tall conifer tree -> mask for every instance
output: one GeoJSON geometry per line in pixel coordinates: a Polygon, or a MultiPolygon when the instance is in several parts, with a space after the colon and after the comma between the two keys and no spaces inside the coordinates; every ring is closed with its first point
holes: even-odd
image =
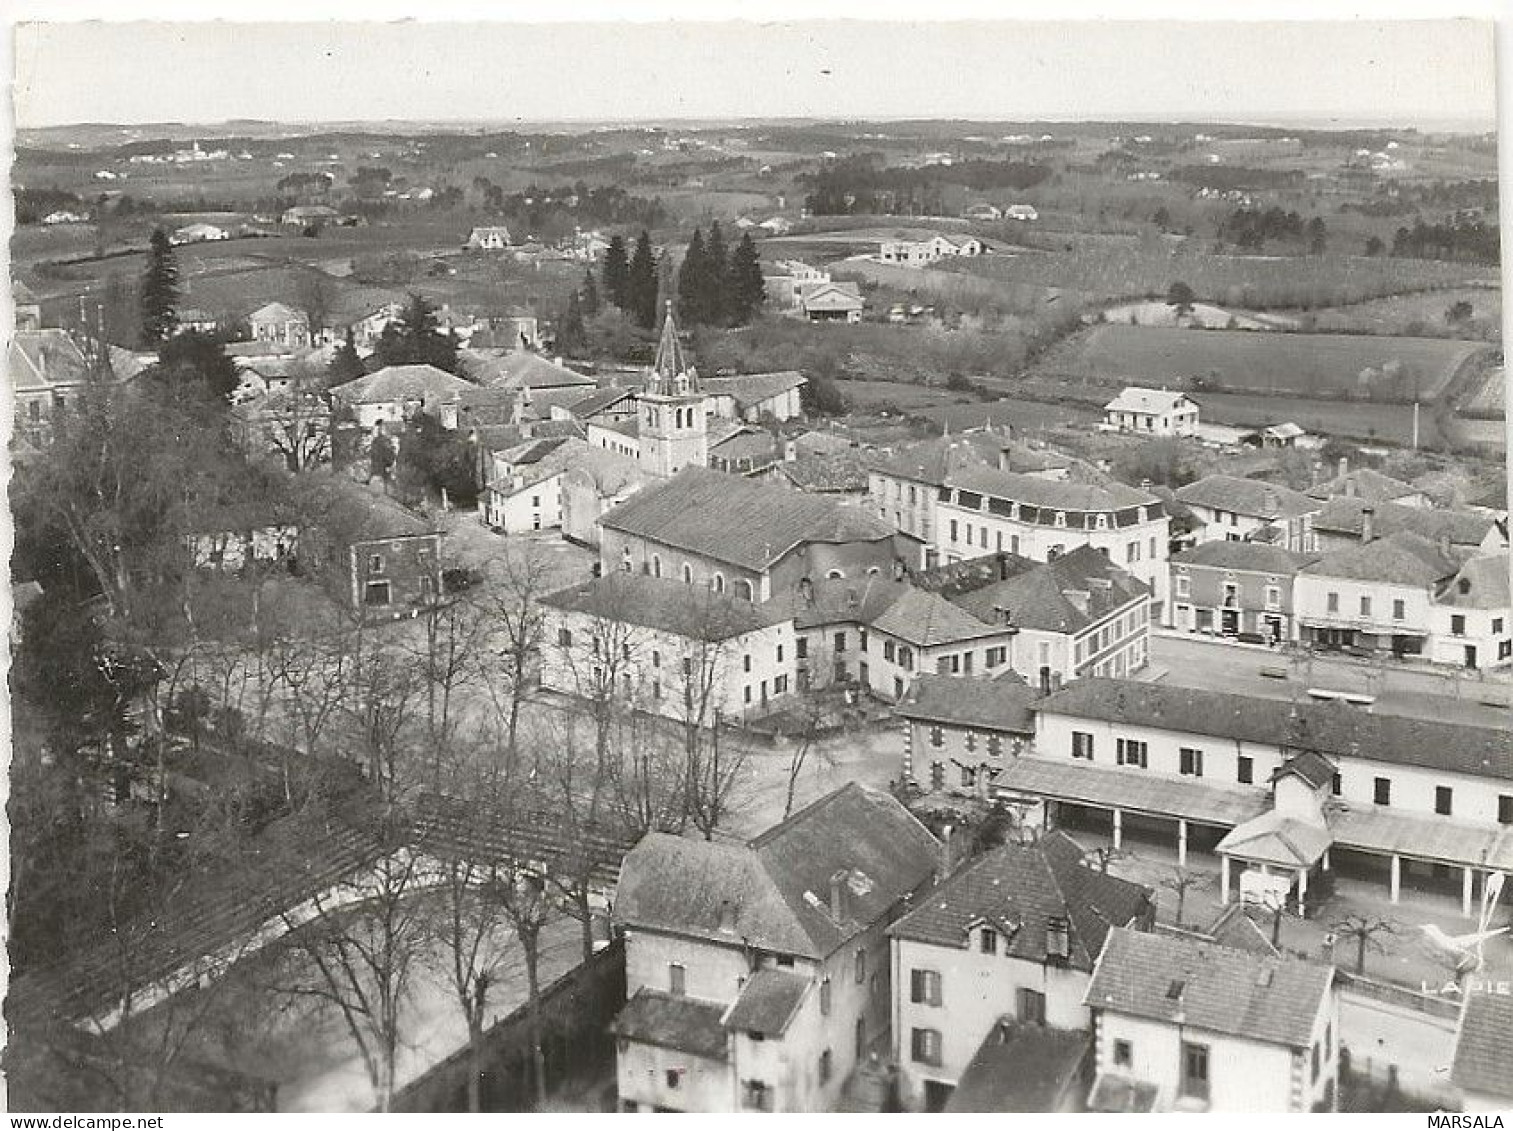
{"type": "Polygon", "coordinates": [[[644,228],[638,239],[630,261],[627,283],[627,311],[643,329],[653,329],[656,323],[656,310],[658,291],[657,264],[648,232],[644,228]]]}
{"type": "Polygon", "coordinates": [[[629,260],[624,237],[617,234],[612,237],[603,262],[601,271],[605,297],[610,303],[623,310],[629,310],[629,260]]]}
{"type": "Polygon", "coordinates": [[[147,264],[143,279],[141,295],[141,335],[143,344],[156,347],[171,336],[177,325],[177,308],[180,296],[178,270],[170,240],[162,228],[154,229],[150,240],[147,264]]]}
{"type": "Polygon", "coordinates": [[[750,321],[765,300],[765,287],[758,253],[749,233],[745,233],[732,253],[727,288],[730,320],[737,325],[744,325],[750,321]]]}
{"type": "Polygon", "coordinates": [[[704,321],[713,325],[725,325],[729,318],[729,297],[727,293],[728,253],[723,234],[717,221],[712,223],[705,247],[708,279],[708,287],[704,321]]]}
{"type": "Polygon", "coordinates": [[[709,273],[702,232],[696,227],[678,272],[677,297],[680,319],[687,324],[701,324],[707,321],[709,273]]]}

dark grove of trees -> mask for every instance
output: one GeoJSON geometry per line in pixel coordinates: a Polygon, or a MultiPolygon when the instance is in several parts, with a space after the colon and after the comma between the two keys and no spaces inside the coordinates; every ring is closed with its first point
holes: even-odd
{"type": "Polygon", "coordinates": [[[1306,221],[1295,211],[1285,211],[1274,206],[1264,209],[1237,209],[1221,223],[1218,234],[1220,239],[1243,249],[1256,250],[1274,242],[1306,247],[1313,254],[1322,254],[1327,238],[1327,230],[1321,218],[1315,217],[1306,221]]]}
{"type": "Polygon", "coordinates": [[[75,193],[54,187],[40,188],[17,188],[14,192],[16,224],[21,225],[38,223],[51,212],[60,210],[79,211],[83,206],[83,200],[75,193]]]}
{"type": "Polygon", "coordinates": [[[677,300],[681,319],[692,325],[730,326],[747,324],[764,298],[764,287],[758,255],[749,233],[743,235],[736,248],[728,256],[719,223],[714,222],[706,242],[701,229],[695,229],[678,273],[677,300]]]}
{"type": "Polygon", "coordinates": [[[1394,256],[1458,261],[1492,265],[1500,264],[1499,229],[1497,225],[1466,217],[1458,217],[1447,223],[1425,224],[1421,219],[1410,228],[1399,228],[1394,235],[1391,253],[1394,256]]]}
{"type": "Polygon", "coordinates": [[[816,215],[855,214],[932,214],[944,211],[942,185],[961,185],[978,190],[1001,188],[1026,189],[1045,181],[1051,173],[1048,167],[1024,161],[967,160],[947,166],[930,166],[919,168],[885,166],[881,153],[856,154],[826,165],[799,180],[811,186],[805,206],[816,215]]]}

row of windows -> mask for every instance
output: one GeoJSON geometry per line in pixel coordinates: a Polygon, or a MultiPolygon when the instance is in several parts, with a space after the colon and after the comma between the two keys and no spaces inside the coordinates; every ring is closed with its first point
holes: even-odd
{"type": "MultiPolygon", "coordinates": [[[[1264,590],[1264,600],[1266,609],[1281,609],[1281,589],[1278,585],[1268,584],[1264,590]]],[[[1225,581],[1223,585],[1223,604],[1227,607],[1239,607],[1239,591],[1237,583],[1225,581]]],[[[1191,598],[1191,577],[1185,573],[1178,573],[1175,577],[1175,596],[1179,598],[1191,598]]]]}
{"type": "MultiPolygon", "coordinates": [[[[984,736],[982,744],[988,755],[995,758],[1000,757],[1003,751],[1003,735],[989,732],[984,736]]],[[[930,745],[934,748],[943,748],[945,741],[944,727],[937,725],[931,727],[929,735],[930,745]]],[[[969,752],[975,753],[979,744],[979,737],[976,731],[967,731],[964,738],[965,749],[969,752]]]]}
{"type": "Polygon", "coordinates": [[[1076,663],[1080,663],[1120,641],[1149,622],[1149,607],[1142,604],[1120,616],[1117,620],[1101,627],[1094,632],[1077,640],[1075,646],[1076,663]]]}
{"type": "MultiPolygon", "coordinates": [[[[1106,512],[1071,512],[1077,518],[1069,519],[1067,510],[1054,511],[1053,526],[1060,528],[1075,528],[1105,530],[1114,526],[1113,516],[1106,512]]],[[[1021,518],[1021,503],[989,496],[986,509],[1014,521],[1029,521],[1021,518]]],[[[982,509],[984,496],[976,492],[958,489],[955,493],[954,503],[962,508],[976,511],[982,509]]],[[[1154,518],[1150,507],[1142,506],[1138,510],[1138,522],[1148,522],[1154,518]]],[[[938,495],[941,502],[953,503],[952,488],[943,487],[938,495]]],[[[1032,511],[1043,513],[1050,509],[1045,507],[1030,507],[1032,511]]]]}
{"type": "MultiPolygon", "coordinates": [[[[1142,740],[1116,738],[1116,764],[1148,769],[1148,743],[1142,740]]],[[[1204,777],[1204,753],[1201,749],[1182,747],[1179,751],[1179,775],[1204,777]]],[[[1075,759],[1094,761],[1095,736],[1089,732],[1072,731],[1071,756],[1075,759]]],[[[1391,806],[1392,780],[1385,777],[1374,777],[1373,782],[1373,801],[1377,806],[1391,806]]],[[[1453,815],[1453,787],[1437,786],[1435,790],[1435,813],[1448,816],[1453,815]]],[[[1238,755],[1236,765],[1236,781],[1241,784],[1254,784],[1254,764],[1252,756],[1238,755]]],[[[1513,795],[1502,794],[1498,798],[1498,821],[1502,824],[1513,824],[1513,795]]],[[[1342,791],[1341,775],[1336,771],[1331,782],[1331,792],[1338,797],[1342,791]]]]}

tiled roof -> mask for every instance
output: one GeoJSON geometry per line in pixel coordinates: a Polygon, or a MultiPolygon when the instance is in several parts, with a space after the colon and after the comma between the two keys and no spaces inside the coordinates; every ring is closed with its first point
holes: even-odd
{"type": "Polygon", "coordinates": [[[989,496],[1042,508],[1081,512],[1107,512],[1145,505],[1151,506],[1158,516],[1163,506],[1155,495],[1126,485],[1074,465],[1072,476],[1065,480],[1048,480],[986,466],[962,467],[949,476],[950,485],[989,496]]]}
{"type": "Polygon", "coordinates": [[[565,406],[577,418],[584,419],[628,399],[635,400],[635,390],[626,388],[607,388],[594,391],[579,399],[568,402],[565,406]]]}
{"type": "Polygon", "coordinates": [[[1133,386],[1124,388],[1115,398],[1105,405],[1106,410],[1142,413],[1158,413],[1170,411],[1188,397],[1180,391],[1157,390],[1133,386]]]}
{"type": "Polygon", "coordinates": [[[1272,774],[1273,782],[1287,775],[1295,775],[1299,777],[1313,789],[1318,790],[1330,784],[1335,770],[1334,764],[1315,751],[1309,750],[1288,758],[1272,774]]]}
{"type": "Polygon", "coordinates": [[[1251,1040],[1307,1049],[1313,1038],[1314,1025],[1335,977],[1332,967],[1226,948],[1199,940],[1115,928],[1098,963],[1084,1000],[1087,1007],[1251,1040]]]}
{"type": "Polygon", "coordinates": [[[1513,995],[1474,989],[1466,994],[1456,1037],[1450,1081],[1463,1091],[1513,1102],[1513,1072],[1509,1072],[1509,1051],[1513,1044],[1513,995]]]}
{"type": "Polygon", "coordinates": [[[505,384],[522,385],[531,390],[568,386],[593,387],[596,383],[593,379],[549,360],[535,353],[521,349],[504,350],[470,350],[460,351],[471,371],[481,383],[492,385],[505,384]]]}
{"type": "Polygon", "coordinates": [[[947,723],[958,726],[1026,735],[1034,735],[1034,704],[1038,694],[1021,679],[1000,678],[990,681],[976,678],[922,673],[914,678],[905,697],[894,707],[895,715],[908,719],[947,723]]]}
{"type": "Polygon", "coordinates": [[[871,622],[872,629],[901,639],[921,648],[1007,634],[1005,626],[976,617],[936,594],[910,586],[871,622]]]}
{"type": "Polygon", "coordinates": [[[690,466],[670,479],[649,487],[601,518],[601,526],[748,569],[765,570],[801,543],[877,542],[895,535],[893,527],[853,506],[827,498],[690,466]]]}
{"type": "Polygon", "coordinates": [[[906,446],[894,452],[869,452],[866,457],[868,467],[881,473],[938,486],[942,485],[960,468],[971,465],[996,467],[1005,440],[1003,436],[992,432],[976,431],[953,436],[941,436],[906,446]]]}
{"type": "Polygon", "coordinates": [[[1351,757],[1513,780],[1513,738],[1505,729],[1374,713],[1336,702],[1297,704],[1295,721],[1271,699],[1136,680],[1089,678],[1076,681],[1040,701],[1038,711],[1153,727],[1183,733],[1266,744],[1285,744],[1294,750],[1313,750],[1332,758],[1351,757]]]}
{"type": "Polygon", "coordinates": [[[1320,532],[1359,538],[1362,531],[1364,510],[1373,509],[1373,528],[1376,535],[1381,536],[1401,531],[1409,531],[1434,540],[1448,534],[1453,545],[1466,546],[1479,545],[1493,525],[1493,519],[1486,514],[1430,508],[1408,507],[1392,503],[1371,503],[1358,498],[1338,497],[1326,503],[1312,521],[1313,530],[1320,532]]]}
{"type": "Polygon", "coordinates": [[[331,388],[331,393],[334,398],[350,403],[377,404],[416,399],[430,401],[457,400],[477,387],[471,383],[426,363],[390,366],[331,388]]]}
{"type": "Polygon", "coordinates": [[[758,970],[748,977],[737,998],[723,1018],[725,1028],[732,1031],[759,1033],[766,1037],[780,1037],[785,1033],[811,986],[811,979],[791,970],[771,967],[758,970]]]}
{"type": "Polygon", "coordinates": [[[893,937],[956,949],[970,949],[972,926],[984,920],[1005,922],[1015,928],[1003,951],[1005,956],[1039,964],[1046,961],[1048,929],[1052,918],[1067,919],[1070,945],[1068,964],[1076,970],[1091,971],[1110,928],[1144,920],[1151,912],[1149,889],[1085,867],[1085,850],[1062,831],[1052,830],[1035,846],[1005,844],[970,862],[921,900],[918,906],[889,929],[893,937]]]}
{"type": "Polygon", "coordinates": [[[293,321],[298,322],[308,322],[307,316],[280,302],[269,302],[248,315],[248,321],[253,323],[264,322],[284,323],[293,321]]]}
{"type": "Polygon", "coordinates": [[[431,534],[437,532],[434,525],[421,519],[375,489],[357,483],[345,474],[314,470],[298,475],[296,489],[307,504],[311,523],[324,530],[339,545],[349,545],[366,541],[431,534]]]}
{"type": "Polygon", "coordinates": [[[842,492],[864,493],[868,486],[867,468],[859,453],[846,449],[832,455],[802,455],[794,460],[781,463],[778,468],[795,486],[802,490],[817,493],[842,492]]]}
{"type": "Polygon", "coordinates": [[[801,585],[776,594],[764,604],[774,617],[792,618],[797,629],[806,629],[835,624],[870,624],[908,589],[906,583],[873,576],[855,579],[814,579],[807,588],[801,585]]]}
{"type": "Polygon", "coordinates": [[[743,940],[760,949],[822,959],[882,917],[897,901],[929,881],[939,847],[928,831],[889,794],[852,783],[822,798],[745,845],[651,833],[625,858],[615,901],[616,919],[625,926],[738,944],[743,940]],[[845,906],[839,921],[830,914],[831,881],[840,876],[845,906]]]}
{"type": "Polygon", "coordinates": [[[1305,493],[1315,499],[1326,500],[1341,496],[1355,497],[1368,502],[1386,502],[1421,493],[1413,485],[1369,468],[1353,470],[1311,488],[1305,493]]]}
{"type": "Polygon", "coordinates": [[[1176,499],[1187,505],[1215,509],[1268,519],[1283,517],[1296,517],[1316,512],[1321,509],[1321,502],[1281,485],[1227,475],[1208,475],[1175,491],[1176,499]]]}
{"type": "Polygon", "coordinates": [[[87,377],[88,364],[80,348],[64,330],[51,328],[33,331],[17,331],[10,343],[8,373],[15,391],[37,391],[50,389],[54,386],[83,383],[87,377]]]}
{"type": "Polygon", "coordinates": [[[714,642],[735,638],[774,624],[765,607],[671,579],[614,571],[603,577],[546,595],[539,602],[544,606],[622,622],[691,639],[714,642]]]}
{"type": "Polygon", "coordinates": [[[1112,612],[1149,593],[1148,586],[1112,562],[1098,548],[1085,544],[1049,562],[1038,562],[1005,552],[945,567],[936,574],[945,578],[943,591],[953,603],[983,622],[1002,623],[1003,616],[1017,628],[1074,634],[1100,621],[1112,612]],[[974,588],[969,588],[975,580],[997,574],[997,578],[974,588]],[[963,568],[985,562],[984,569],[972,572],[963,568]]]}
{"type": "Polygon", "coordinates": [[[706,396],[731,396],[741,408],[751,407],[771,398],[784,394],[807,383],[807,379],[798,371],[781,371],[777,372],[701,378],[700,383],[706,396]]]}
{"type": "Polygon", "coordinates": [[[1444,555],[1434,541],[1403,529],[1383,537],[1337,550],[1302,568],[1301,573],[1310,577],[1337,578],[1419,587],[1431,587],[1455,574],[1459,564],[1455,558],[1444,555]]]}
{"type": "Polygon", "coordinates": [[[1510,604],[1510,557],[1507,551],[1499,554],[1483,555],[1472,558],[1463,563],[1457,575],[1448,582],[1436,596],[1436,604],[1455,607],[1485,609],[1507,609],[1510,604]]]}
{"type": "Polygon", "coordinates": [[[1063,1030],[1036,1025],[1020,1024],[1006,1017],[994,1026],[962,1074],[944,1109],[946,1113],[1042,1113],[1056,1111],[1068,1102],[1070,1092],[1077,1086],[1082,1066],[1091,1051],[1092,1035],[1084,1030],[1063,1030]]]}
{"type": "Polygon", "coordinates": [[[1306,564],[1316,559],[1317,555],[1296,554],[1280,547],[1251,541],[1232,541],[1220,539],[1201,543],[1170,558],[1172,565],[1184,565],[1261,573],[1272,575],[1293,575],[1306,564]]]}
{"type": "Polygon", "coordinates": [[[617,1036],[623,1039],[696,1055],[706,1059],[723,1060],[727,1059],[727,1033],[720,1020],[725,1006],[661,992],[642,986],[629,1000],[616,1018],[613,1027],[617,1036]]]}
{"type": "Polygon", "coordinates": [[[1336,846],[1380,855],[1405,854],[1420,859],[1455,864],[1472,864],[1498,870],[1513,868],[1513,830],[1506,826],[1483,826],[1451,820],[1437,815],[1418,815],[1375,806],[1330,808],[1325,815],[1336,846]]]}

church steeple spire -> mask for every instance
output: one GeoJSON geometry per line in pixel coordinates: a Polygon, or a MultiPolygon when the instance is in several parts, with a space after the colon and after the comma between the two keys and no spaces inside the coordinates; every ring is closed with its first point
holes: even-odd
{"type": "Polygon", "coordinates": [[[664,396],[679,396],[698,392],[697,372],[686,360],[678,338],[672,307],[672,301],[668,301],[660,340],[647,385],[647,391],[664,396]]]}

